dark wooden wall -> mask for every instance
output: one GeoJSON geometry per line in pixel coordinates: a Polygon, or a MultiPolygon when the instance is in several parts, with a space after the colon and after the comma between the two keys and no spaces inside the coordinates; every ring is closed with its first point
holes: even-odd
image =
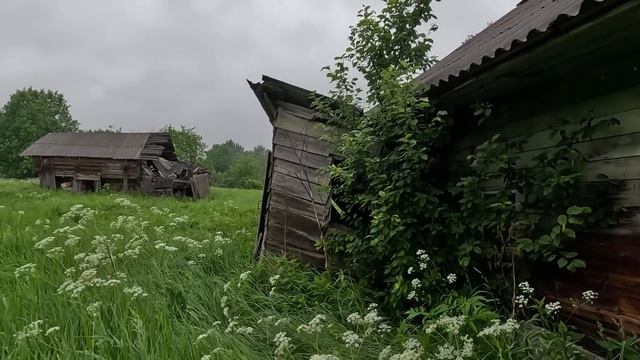
{"type": "MultiPolygon", "coordinates": [[[[457,164],[473,152],[473,148],[498,132],[508,139],[516,140],[527,138],[528,142],[518,154],[522,159],[520,166],[531,166],[533,157],[552,148],[560,137],[552,135],[552,129],[576,129],[581,120],[586,117],[598,119],[617,118],[621,124],[596,133],[593,138],[577,145],[588,160],[585,172],[585,182],[593,184],[603,181],[603,176],[622,181],[620,189],[614,196],[615,205],[628,211],[618,227],[614,229],[600,230],[580,235],[574,248],[587,263],[587,268],[571,274],[553,267],[542,269],[536,272],[538,291],[550,300],[560,301],[564,306],[565,314],[586,331],[595,332],[599,321],[613,334],[620,323],[626,330],[640,334],[640,134],[640,85],[626,86],[591,97],[587,95],[589,83],[576,83],[573,92],[560,97],[554,87],[555,82],[549,82],[547,91],[540,89],[502,101],[496,100],[496,116],[492,121],[472,131],[461,129],[461,135],[455,143],[451,156],[457,164]],[[596,290],[602,297],[593,305],[586,305],[576,311],[572,305],[578,302],[584,290],[596,290]],[[560,125],[560,119],[567,124],[560,125]]],[[[500,186],[502,179],[496,179],[487,187],[500,186]]],[[[559,88],[566,89],[567,84],[562,84],[559,88]]]]}

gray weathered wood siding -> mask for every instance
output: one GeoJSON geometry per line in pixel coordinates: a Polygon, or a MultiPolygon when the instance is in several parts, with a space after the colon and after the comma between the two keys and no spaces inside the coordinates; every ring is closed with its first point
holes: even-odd
{"type": "Polygon", "coordinates": [[[273,142],[270,161],[265,186],[263,213],[264,230],[260,231],[263,238],[259,240],[259,253],[266,252],[290,255],[317,266],[325,266],[325,252],[317,247],[317,242],[324,238],[329,224],[330,210],[329,177],[324,170],[331,162],[330,147],[321,137],[325,134],[322,123],[315,120],[313,112],[309,109],[282,101],[274,101],[275,114],[273,122],[273,142]]]}

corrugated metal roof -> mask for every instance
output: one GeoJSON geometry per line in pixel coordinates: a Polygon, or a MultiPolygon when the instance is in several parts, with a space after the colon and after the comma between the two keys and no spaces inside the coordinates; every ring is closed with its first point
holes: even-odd
{"type": "Polygon", "coordinates": [[[22,156],[67,157],[102,158],[129,160],[133,160],[138,159],[148,140],[150,133],[50,133],[39,139],[33,144],[23,151],[22,156]]]}
{"type": "Polygon", "coordinates": [[[535,35],[547,32],[554,25],[560,21],[578,16],[583,12],[583,7],[588,3],[595,3],[614,2],[611,0],[529,0],[521,2],[518,6],[459,47],[424,73],[417,80],[427,85],[439,86],[456,78],[462,77],[474,67],[482,66],[489,62],[532,39],[535,35]]]}

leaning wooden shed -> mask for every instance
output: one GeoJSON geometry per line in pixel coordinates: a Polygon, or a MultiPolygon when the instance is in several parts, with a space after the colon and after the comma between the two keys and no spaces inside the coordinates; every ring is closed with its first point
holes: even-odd
{"type": "Polygon", "coordinates": [[[574,311],[571,299],[580,298],[580,292],[590,289],[601,293],[597,303],[578,308],[572,318],[584,330],[596,331],[597,323],[603,323],[606,331],[615,332],[619,323],[628,331],[640,333],[640,184],[640,25],[640,1],[597,0],[524,0],[513,10],[476,35],[420,76],[417,80],[429,86],[429,95],[439,106],[454,114],[457,123],[451,155],[452,173],[474,148],[498,132],[508,139],[530,138],[519,155],[524,159],[530,158],[558,143],[552,129],[570,129],[586,117],[601,119],[615,117],[621,122],[620,126],[612,127],[577,145],[587,158],[586,181],[596,183],[607,177],[621,180],[624,186],[615,199],[618,206],[629,209],[630,216],[614,229],[590,232],[581,236],[575,249],[586,261],[588,267],[572,275],[552,269],[538,274],[538,286],[547,298],[560,301],[569,312],[574,311]],[[476,102],[488,102],[494,105],[493,117],[478,127],[467,111],[476,102]]]}
{"type": "Polygon", "coordinates": [[[268,152],[268,161],[255,254],[257,258],[266,252],[295,256],[305,262],[320,266],[326,266],[328,259],[323,249],[319,246],[329,231],[337,230],[337,226],[331,223],[331,194],[329,190],[329,176],[323,171],[333,160],[330,144],[321,138],[327,130],[326,120],[314,113],[311,109],[312,92],[263,75],[261,83],[249,83],[273,126],[272,150],[268,152]]]}
{"type": "Polygon", "coordinates": [[[100,132],[86,133],[70,132],[66,133],[48,133],[23,151],[21,155],[31,157],[33,161],[34,172],[38,175],[41,187],[55,189],[69,183],[73,191],[97,191],[105,184],[124,191],[133,188],[148,194],[174,195],[179,194],[199,198],[208,196],[209,174],[195,166],[178,161],[176,157],[171,136],[167,133],[122,133],[100,132]]]}

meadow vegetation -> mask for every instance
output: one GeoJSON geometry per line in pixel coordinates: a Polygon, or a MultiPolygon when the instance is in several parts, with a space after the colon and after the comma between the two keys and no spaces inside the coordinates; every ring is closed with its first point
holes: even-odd
{"type": "MultiPolygon", "coordinates": [[[[576,339],[568,329],[554,325],[557,307],[532,300],[530,287],[522,286],[523,305],[533,316],[527,321],[499,317],[484,294],[458,292],[452,287],[437,306],[428,309],[417,307],[400,317],[389,318],[370,300],[367,292],[343,273],[320,273],[290,260],[268,258],[255,263],[251,256],[258,216],[259,191],[213,188],[211,198],[198,202],[115,193],[83,194],[42,190],[33,181],[1,180],[0,185],[0,313],[0,359],[174,359],[468,359],[582,358],[572,344],[576,339]]],[[[431,271],[427,252],[416,254],[416,271],[431,271]]],[[[454,276],[446,277],[451,284],[459,280],[454,276]]],[[[418,293],[422,284],[413,284],[418,293]]]]}

